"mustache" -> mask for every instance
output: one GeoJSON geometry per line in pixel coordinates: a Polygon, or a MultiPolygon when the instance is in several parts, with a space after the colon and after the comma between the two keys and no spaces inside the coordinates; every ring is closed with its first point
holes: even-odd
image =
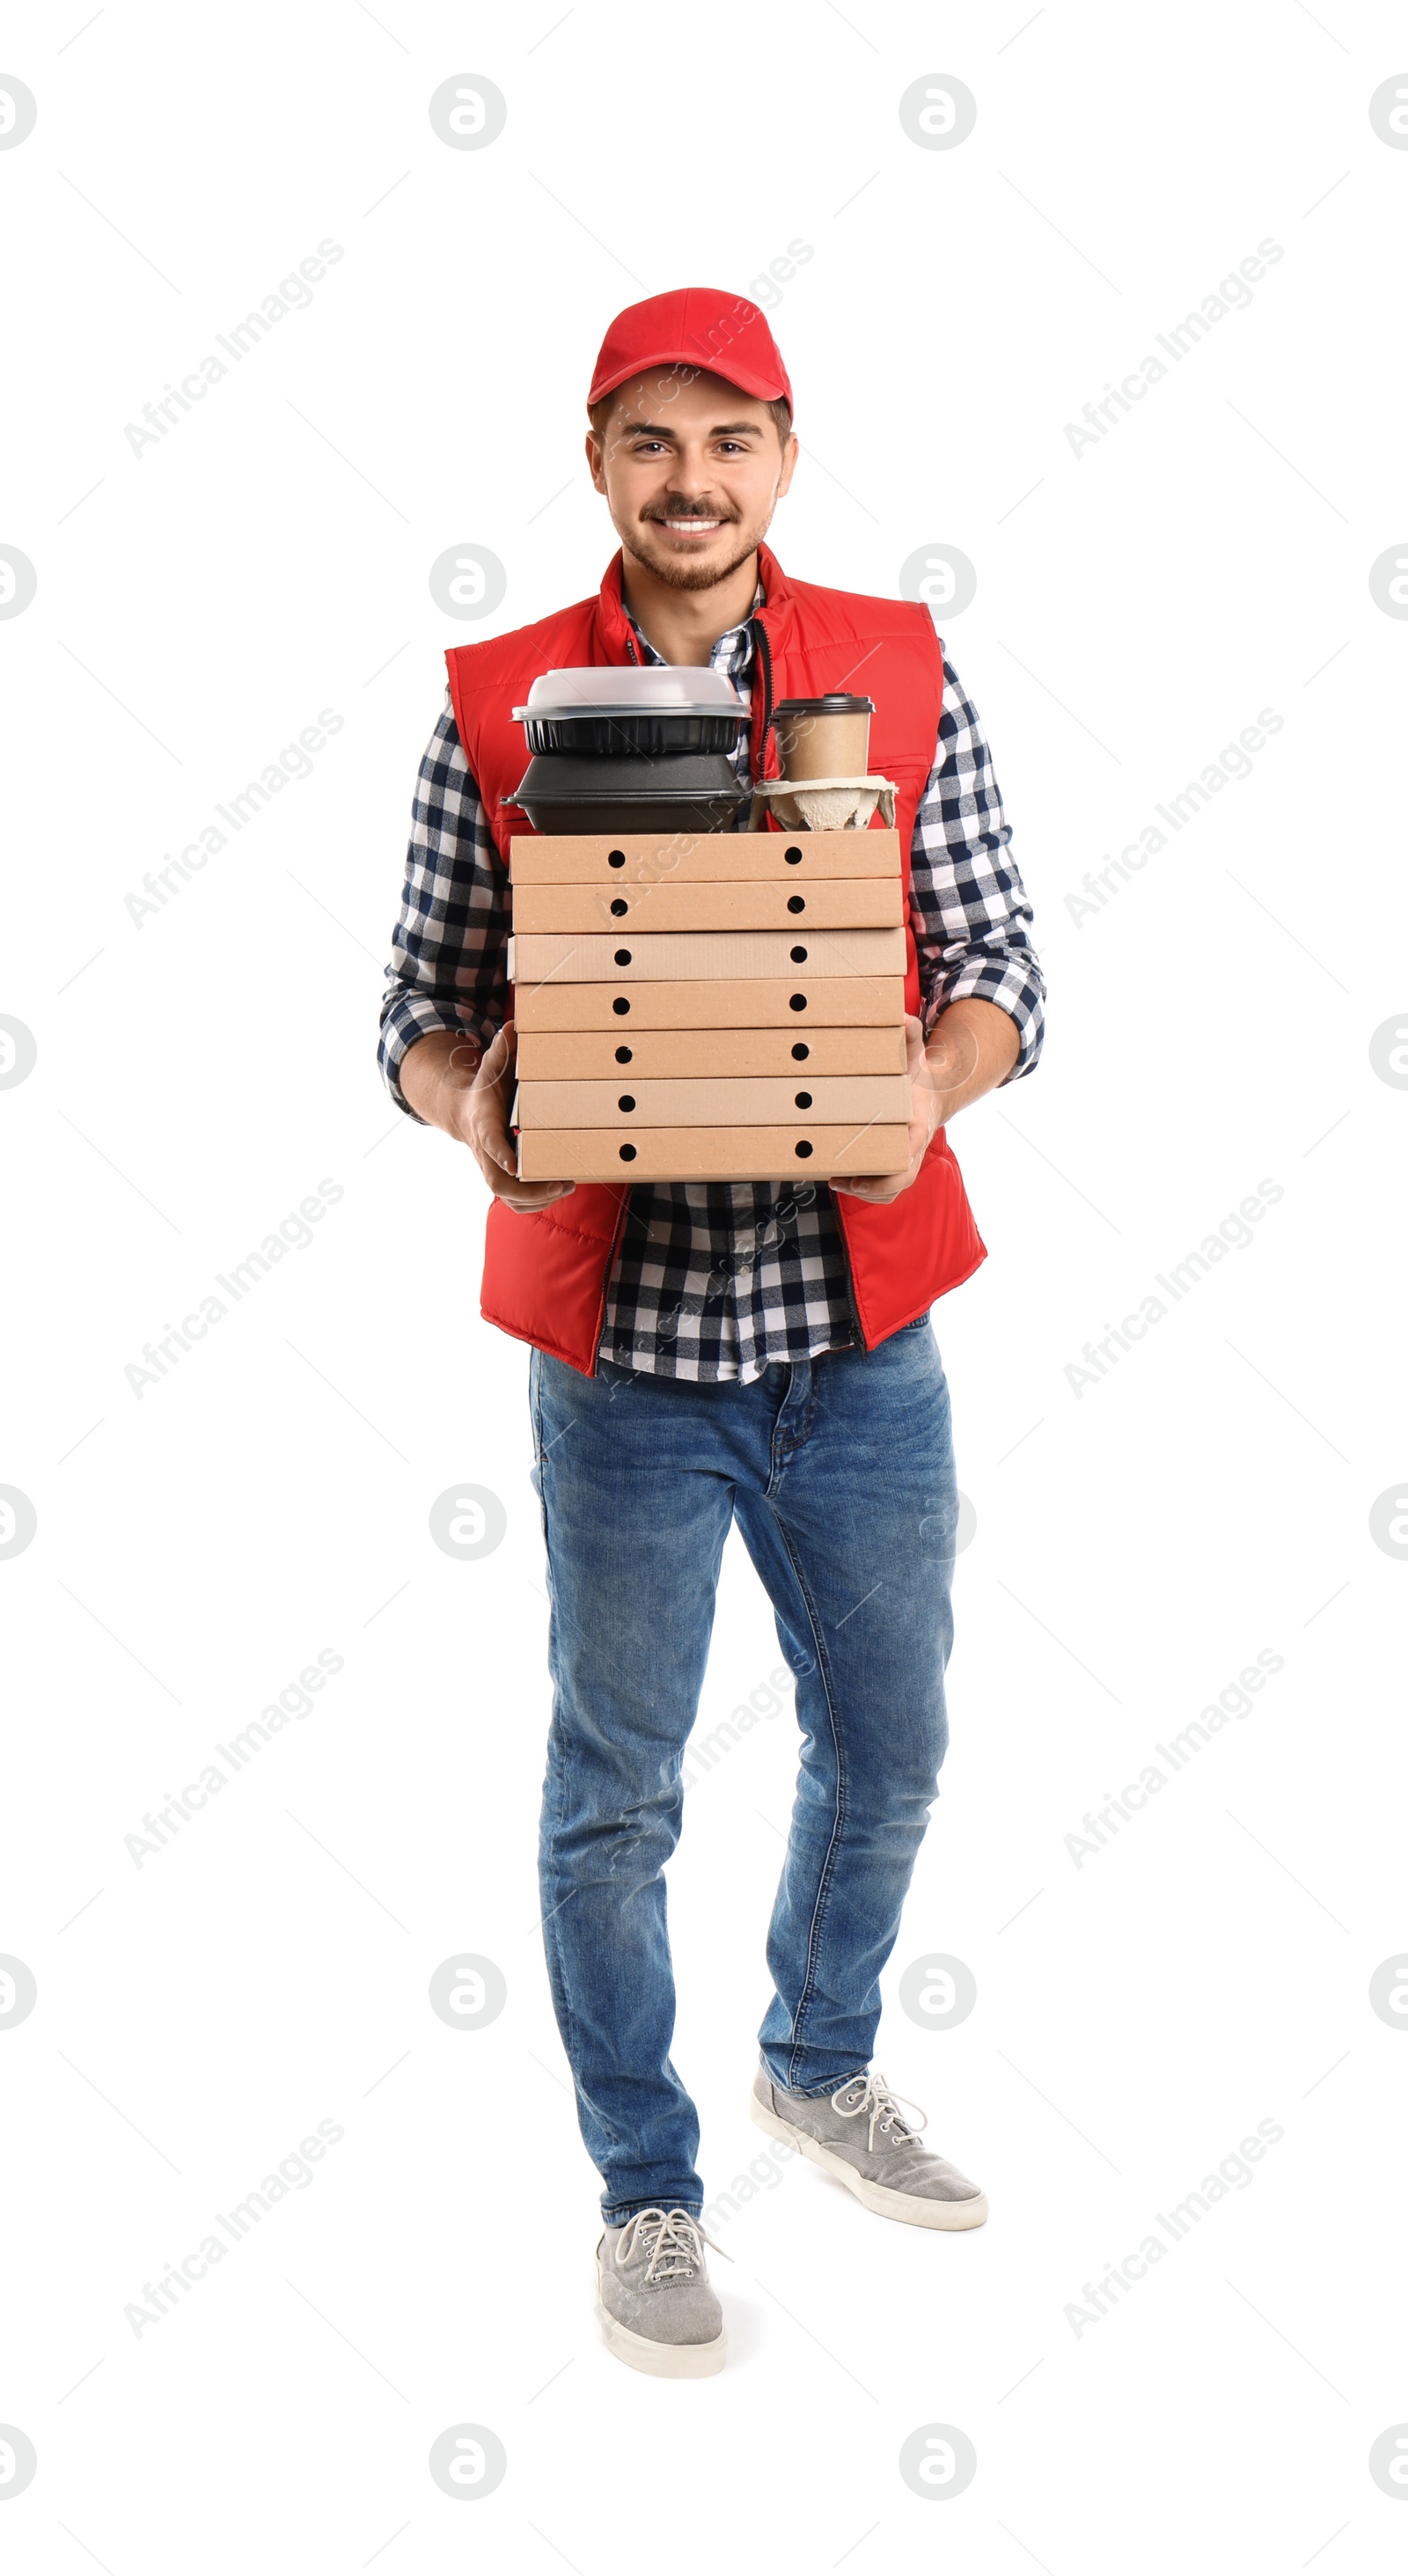
{"type": "Polygon", "coordinates": [[[740,514],[737,510],[724,505],[700,505],[674,504],[667,502],[644,509],[641,517],[653,523],[694,518],[716,519],[727,524],[737,523],[740,514]]]}

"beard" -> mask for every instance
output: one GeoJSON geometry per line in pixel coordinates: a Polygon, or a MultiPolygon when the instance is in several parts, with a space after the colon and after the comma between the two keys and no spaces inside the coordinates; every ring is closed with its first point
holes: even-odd
{"type": "MultiPolygon", "coordinates": [[[[626,542],[626,551],[664,584],[682,591],[706,591],[726,580],[746,563],[756,550],[759,540],[756,534],[745,539],[739,531],[736,536],[736,550],[732,547],[722,564],[707,566],[651,548],[649,552],[640,540],[626,542]]],[[[720,515],[717,511],[697,512],[678,511],[673,514],[679,517],[720,515]]],[[[641,524],[647,529],[654,522],[647,520],[641,524]]]]}

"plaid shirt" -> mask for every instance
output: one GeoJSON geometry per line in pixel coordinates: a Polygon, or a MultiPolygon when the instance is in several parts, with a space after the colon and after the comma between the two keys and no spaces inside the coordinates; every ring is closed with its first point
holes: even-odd
{"type": "MultiPolygon", "coordinates": [[[[844,1247],[830,1191],[825,1184],[641,1184],[632,1190],[622,1243],[608,1287],[599,1356],[636,1370],[694,1380],[754,1380],[768,1366],[859,1343],[844,1247]]],[[[1031,908],[1009,853],[1010,831],[976,714],[945,657],[945,690],[935,764],[917,811],[911,846],[910,918],[917,946],[924,1027],[957,998],[973,995],[1007,1010],[1018,1028],[1019,1053],[1009,1081],[1030,1072],[1040,1052],[1045,987],[1029,934],[1031,908]]],[[[404,890],[382,1011],[380,1061],[392,1097],[411,1116],[398,1073],[407,1049],[432,1030],[467,1031],[487,1047],[509,1013],[506,943],[511,926],[509,880],[464,756],[448,695],[422,762],[414,802],[404,890]]],[[[754,633],[751,620],[719,637],[710,661],[746,693],[754,633]]],[[[746,733],[738,752],[739,776],[750,784],[746,733]]],[[[644,659],[663,661],[636,627],[644,659]]]]}

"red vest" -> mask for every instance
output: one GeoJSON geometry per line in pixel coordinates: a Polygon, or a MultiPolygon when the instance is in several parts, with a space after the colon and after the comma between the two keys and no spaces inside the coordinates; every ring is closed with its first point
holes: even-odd
{"type": "MultiPolygon", "coordinates": [[[[869,767],[897,784],[896,818],[906,890],[916,810],[934,763],[943,684],[941,650],[927,606],[840,592],[789,580],[765,545],[758,557],[765,597],[753,620],[763,639],[753,673],[751,750],[756,778],[767,709],[782,698],[852,689],[874,699],[869,767]]],[[[495,1201],[488,1211],[480,1309],[486,1320],[591,1376],[595,1368],[606,1294],[629,1203],[628,1188],[580,1183],[572,1193],[533,1215],[516,1214],[495,1201]]],[[[622,601],[620,553],[607,569],[599,594],[509,634],[446,651],[450,691],[461,743],[505,864],[512,838],[528,835],[526,818],[506,806],[528,763],[523,730],[511,717],[535,677],[551,668],[628,663],[641,659],[622,601]]],[[[971,1275],[985,1256],[955,1159],[940,1129],[912,1186],[886,1207],[838,1194],[834,1202],[849,1263],[855,1309],[866,1348],[874,1347],[971,1275]]],[[[906,1009],[920,1009],[913,928],[907,930],[906,1009]]],[[[777,775],[776,743],[768,736],[766,775],[777,775]]]]}

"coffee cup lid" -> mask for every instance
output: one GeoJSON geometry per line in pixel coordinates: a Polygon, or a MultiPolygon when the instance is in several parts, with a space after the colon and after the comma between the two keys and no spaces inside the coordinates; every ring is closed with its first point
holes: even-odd
{"type": "Polygon", "coordinates": [[[774,718],[789,715],[825,715],[874,714],[874,702],[867,697],[840,692],[833,692],[817,696],[792,698],[780,702],[774,709],[774,718]]]}

